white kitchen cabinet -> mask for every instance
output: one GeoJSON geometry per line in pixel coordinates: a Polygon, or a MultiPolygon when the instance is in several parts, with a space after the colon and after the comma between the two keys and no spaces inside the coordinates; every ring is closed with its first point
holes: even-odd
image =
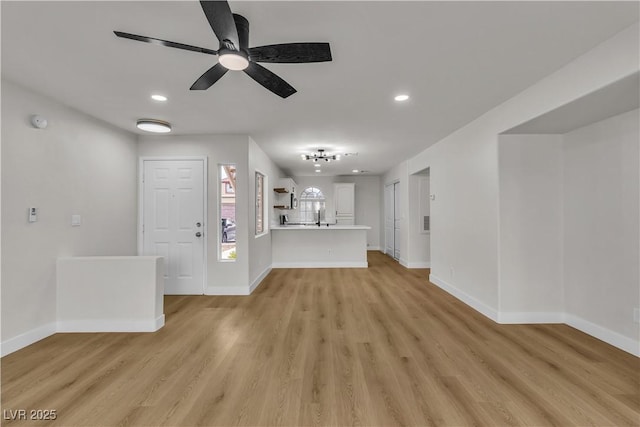
{"type": "Polygon", "coordinates": [[[336,223],[343,225],[347,225],[354,224],[355,216],[355,183],[334,183],[334,200],[336,223]]]}

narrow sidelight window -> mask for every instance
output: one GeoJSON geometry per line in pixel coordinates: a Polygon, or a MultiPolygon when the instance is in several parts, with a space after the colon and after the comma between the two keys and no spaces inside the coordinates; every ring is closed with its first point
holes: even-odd
{"type": "Polygon", "coordinates": [[[236,257],[236,166],[232,164],[219,165],[219,172],[220,216],[221,220],[220,235],[220,259],[227,261],[235,261],[236,257]]]}

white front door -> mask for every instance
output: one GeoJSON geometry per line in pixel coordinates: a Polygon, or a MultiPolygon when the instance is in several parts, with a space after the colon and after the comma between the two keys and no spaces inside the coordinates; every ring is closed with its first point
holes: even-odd
{"type": "Polygon", "coordinates": [[[205,245],[204,226],[204,160],[143,160],[143,189],[142,224],[143,242],[142,249],[143,255],[158,255],[164,257],[165,294],[181,294],[185,295],[204,294],[204,249],[205,245]]]}

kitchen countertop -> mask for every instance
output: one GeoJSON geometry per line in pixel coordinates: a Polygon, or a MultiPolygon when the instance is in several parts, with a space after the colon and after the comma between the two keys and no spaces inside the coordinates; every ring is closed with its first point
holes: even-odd
{"type": "Polygon", "coordinates": [[[368,230],[372,228],[370,226],[360,225],[333,225],[331,224],[328,226],[324,224],[319,227],[316,225],[277,225],[271,226],[271,230],[288,230],[290,231],[294,230],[298,231],[303,230],[321,230],[325,231],[338,230],[368,230]]]}

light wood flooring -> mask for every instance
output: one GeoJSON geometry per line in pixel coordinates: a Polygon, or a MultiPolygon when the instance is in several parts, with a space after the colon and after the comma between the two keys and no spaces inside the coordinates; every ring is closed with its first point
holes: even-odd
{"type": "Polygon", "coordinates": [[[389,426],[400,425],[433,426],[633,426],[640,425],[640,360],[565,325],[497,325],[428,282],[428,270],[407,270],[380,253],[369,252],[369,269],[275,269],[250,297],[169,296],[165,300],[166,326],[156,333],[57,334],[2,359],[2,410],[56,409],[58,418],[54,422],[4,421],[5,426],[47,425],[74,426],[328,426],[332,425],[389,426]]]}

